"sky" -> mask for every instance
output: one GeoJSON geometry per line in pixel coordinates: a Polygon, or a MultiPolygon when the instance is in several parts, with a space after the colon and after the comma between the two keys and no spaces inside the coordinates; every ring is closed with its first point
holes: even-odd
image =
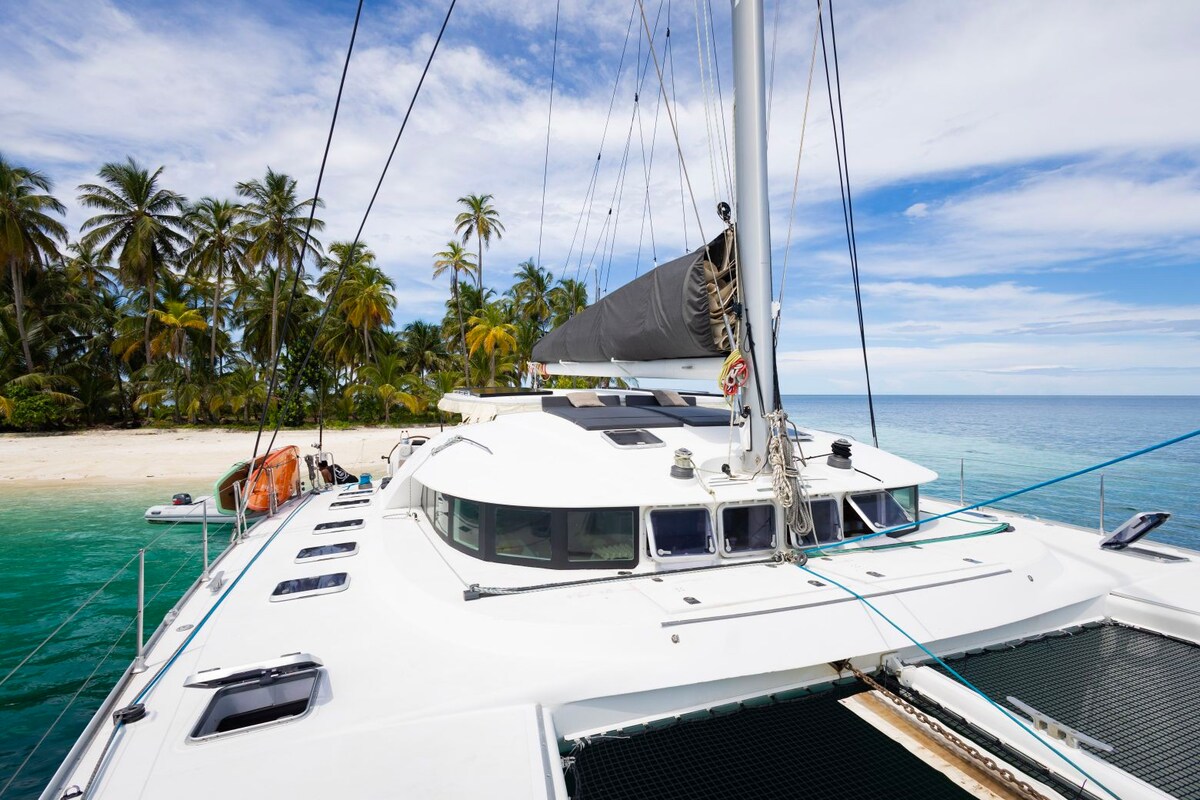
{"type": "MultiPolygon", "coordinates": [[[[834,17],[868,352],[874,391],[905,394],[1200,394],[1200,88],[1200,4],[1182,2],[838,2],[834,17]]],[[[608,291],[719,233],[716,202],[731,199],[732,67],[727,3],[644,0],[652,53],[636,0],[562,1],[555,38],[556,4],[547,0],[459,0],[363,235],[396,285],[397,323],[441,317],[449,279],[432,279],[432,258],[452,237],[458,196],[489,192],[507,230],[484,254],[485,282],[503,291],[518,263],[533,258],[555,273],[608,291]],[[553,56],[555,98],[546,143],[553,56]]],[[[295,176],[307,197],[313,192],[354,15],[355,0],[86,0],[31,0],[6,7],[0,28],[0,155],[48,175],[74,229],[88,216],[74,196],[102,164],[131,155],[189,198],[232,197],[234,184],[274,169],[295,176]]],[[[817,4],[764,0],[770,81],[769,177],[776,286],[787,268],[778,356],[785,393],[860,394],[865,385],[821,51],[810,86],[817,4]]],[[[366,0],[322,191],[325,243],[354,237],[448,3],[366,0]]]]}

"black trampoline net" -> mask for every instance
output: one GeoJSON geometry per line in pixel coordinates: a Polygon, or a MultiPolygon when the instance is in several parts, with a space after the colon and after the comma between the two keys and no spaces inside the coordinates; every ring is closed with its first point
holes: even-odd
{"type": "Polygon", "coordinates": [[[1181,800],[1200,800],[1200,646],[1119,624],[1105,624],[947,660],[951,667],[993,699],[1023,719],[1025,714],[1006,700],[1010,696],[1069,727],[1114,747],[1112,753],[1087,750],[1181,800]]]}
{"type": "Polygon", "coordinates": [[[928,800],[969,798],[966,792],[840,704],[838,700],[862,690],[861,686],[848,686],[796,699],[675,724],[626,736],[599,737],[573,752],[575,763],[566,776],[573,800],[643,800],[791,799],[921,798],[928,800]]]}

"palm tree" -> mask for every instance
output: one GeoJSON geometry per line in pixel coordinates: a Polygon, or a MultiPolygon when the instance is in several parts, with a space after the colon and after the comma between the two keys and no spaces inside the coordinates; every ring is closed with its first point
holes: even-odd
{"type": "Polygon", "coordinates": [[[505,229],[499,218],[498,213],[492,204],[493,194],[460,196],[457,202],[466,208],[455,217],[455,233],[461,234],[464,245],[468,243],[472,235],[476,237],[477,249],[477,284],[481,290],[483,286],[482,249],[489,245],[492,238],[501,239],[505,229]]]}
{"type": "Polygon", "coordinates": [[[24,356],[26,374],[34,374],[34,368],[24,316],[24,280],[26,273],[31,267],[42,265],[59,254],[55,241],[67,242],[66,228],[49,214],[65,214],[65,207],[50,194],[52,184],[41,173],[10,164],[0,156],[0,262],[7,263],[13,298],[14,313],[24,356]]]}
{"type": "Polygon", "coordinates": [[[436,370],[444,363],[446,356],[445,345],[440,331],[436,325],[418,320],[410,323],[404,327],[401,351],[409,368],[417,372],[423,377],[436,370]]]}
{"type": "Polygon", "coordinates": [[[193,243],[184,255],[184,262],[196,277],[213,281],[212,318],[209,361],[211,370],[216,371],[217,342],[221,326],[222,297],[226,275],[237,281],[244,275],[244,260],[249,241],[242,223],[246,212],[238,205],[229,201],[205,197],[187,211],[187,220],[193,235],[193,243]]]}
{"type": "Polygon", "coordinates": [[[402,359],[396,355],[380,355],[376,362],[361,369],[361,377],[367,382],[367,386],[361,386],[360,390],[373,391],[382,402],[386,424],[390,423],[390,408],[395,405],[402,404],[412,412],[416,413],[424,408],[425,400],[406,390],[413,385],[412,376],[404,372],[402,359]]]}
{"type": "Polygon", "coordinates": [[[472,356],[477,350],[482,349],[489,359],[489,386],[494,386],[496,377],[496,354],[507,355],[516,349],[516,327],[509,320],[505,304],[497,302],[487,304],[469,320],[471,328],[467,335],[467,339],[472,356]]]}
{"type": "Polygon", "coordinates": [[[203,330],[208,327],[200,311],[189,307],[183,301],[167,300],[163,309],[151,309],[150,314],[163,328],[152,342],[155,353],[165,353],[173,360],[183,366],[185,379],[190,379],[191,372],[190,361],[187,357],[188,330],[203,330]]]}
{"type": "MultiPolygon", "coordinates": [[[[183,218],[178,212],[185,206],[185,198],[158,185],[164,167],[159,167],[151,173],[130,157],[123,163],[105,163],[98,173],[106,185],[84,184],[80,186],[80,203],[104,212],[85,221],[81,229],[88,232],[81,241],[82,248],[96,248],[100,261],[108,264],[116,254],[120,279],[128,286],[143,287],[148,303],[147,311],[153,310],[156,283],[168,260],[174,256],[179,248],[188,246],[187,240],[179,231],[187,227],[183,218]]],[[[152,362],[150,327],[152,316],[147,312],[144,325],[144,345],[147,364],[152,362]]]]}
{"type": "Polygon", "coordinates": [[[549,296],[551,311],[551,321],[553,328],[561,325],[588,306],[587,289],[585,282],[572,279],[562,279],[557,286],[552,289],[549,296]]]}
{"type": "Polygon", "coordinates": [[[549,271],[539,267],[530,259],[518,265],[518,269],[514,274],[516,281],[511,290],[518,314],[530,319],[541,325],[551,317],[550,298],[553,276],[549,271]]]}
{"type": "MultiPolygon", "coordinates": [[[[265,269],[274,264],[270,318],[270,358],[274,359],[278,352],[278,313],[280,286],[302,262],[304,256],[309,253],[319,258],[320,243],[310,236],[306,247],[304,243],[309,214],[314,207],[319,208],[325,204],[317,197],[301,201],[297,199],[297,182],[286,174],[274,172],[269,166],[262,182],[256,179],[238,183],[236,187],[237,193],[249,200],[244,209],[250,241],[246,254],[249,261],[265,269]]],[[[323,221],[313,218],[312,231],[321,231],[324,226],[323,221]]]]}
{"type": "Polygon", "coordinates": [[[467,349],[466,330],[459,298],[459,273],[470,274],[478,268],[458,242],[449,241],[445,250],[435,254],[433,277],[437,278],[447,270],[451,271],[452,293],[452,302],[457,311],[465,382],[464,386],[469,386],[470,382],[467,364],[467,349]]]}
{"type": "Polygon", "coordinates": [[[99,252],[93,247],[87,247],[79,242],[74,242],[67,247],[71,255],[66,262],[69,269],[73,271],[73,277],[92,291],[100,290],[109,290],[114,286],[113,271],[109,264],[101,258],[99,252]]]}
{"type": "Polygon", "coordinates": [[[392,310],[395,306],[394,282],[375,266],[368,266],[343,283],[342,291],[343,297],[338,309],[352,328],[361,330],[364,342],[364,351],[367,359],[373,359],[371,339],[372,332],[386,325],[390,325],[393,320],[392,310]]]}

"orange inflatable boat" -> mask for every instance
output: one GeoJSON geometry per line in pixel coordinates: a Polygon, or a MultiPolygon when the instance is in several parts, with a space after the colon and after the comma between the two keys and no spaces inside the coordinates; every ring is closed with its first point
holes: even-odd
{"type": "Polygon", "coordinates": [[[299,449],[295,446],[288,446],[272,451],[261,458],[251,473],[247,483],[248,488],[247,509],[256,512],[266,512],[270,510],[270,487],[273,482],[277,503],[279,505],[299,493],[299,449]]]}

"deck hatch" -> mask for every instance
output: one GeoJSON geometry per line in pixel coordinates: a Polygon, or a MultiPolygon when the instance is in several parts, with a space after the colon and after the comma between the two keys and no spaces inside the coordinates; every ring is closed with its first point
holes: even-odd
{"type": "Polygon", "coordinates": [[[276,677],[269,675],[223,687],[217,691],[188,737],[193,741],[200,741],[228,734],[295,720],[308,714],[313,704],[320,678],[320,671],[314,667],[276,677]]]}
{"type": "Polygon", "coordinates": [[[330,504],[330,508],[341,508],[363,506],[368,504],[372,501],[365,499],[357,499],[334,502],[330,504]]]}
{"type": "Polygon", "coordinates": [[[290,600],[339,592],[348,588],[349,582],[348,572],[334,573],[286,580],[277,584],[269,599],[273,602],[290,600]]]}
{"type": "Polygon", "coordinates": [[[298,562],[324,560],[354,556],[359,550],[357,541],[350,541],[303,548],[297,554],[295,561],[298,562]]]}
{"type": "Polygon", "coordinates": [[[350,529],[360,527],[364,524],[364,519],[351,519],[349,520],[344,520],[321,523],[314,527],[314,531],[319,533],[350,529]]]}

